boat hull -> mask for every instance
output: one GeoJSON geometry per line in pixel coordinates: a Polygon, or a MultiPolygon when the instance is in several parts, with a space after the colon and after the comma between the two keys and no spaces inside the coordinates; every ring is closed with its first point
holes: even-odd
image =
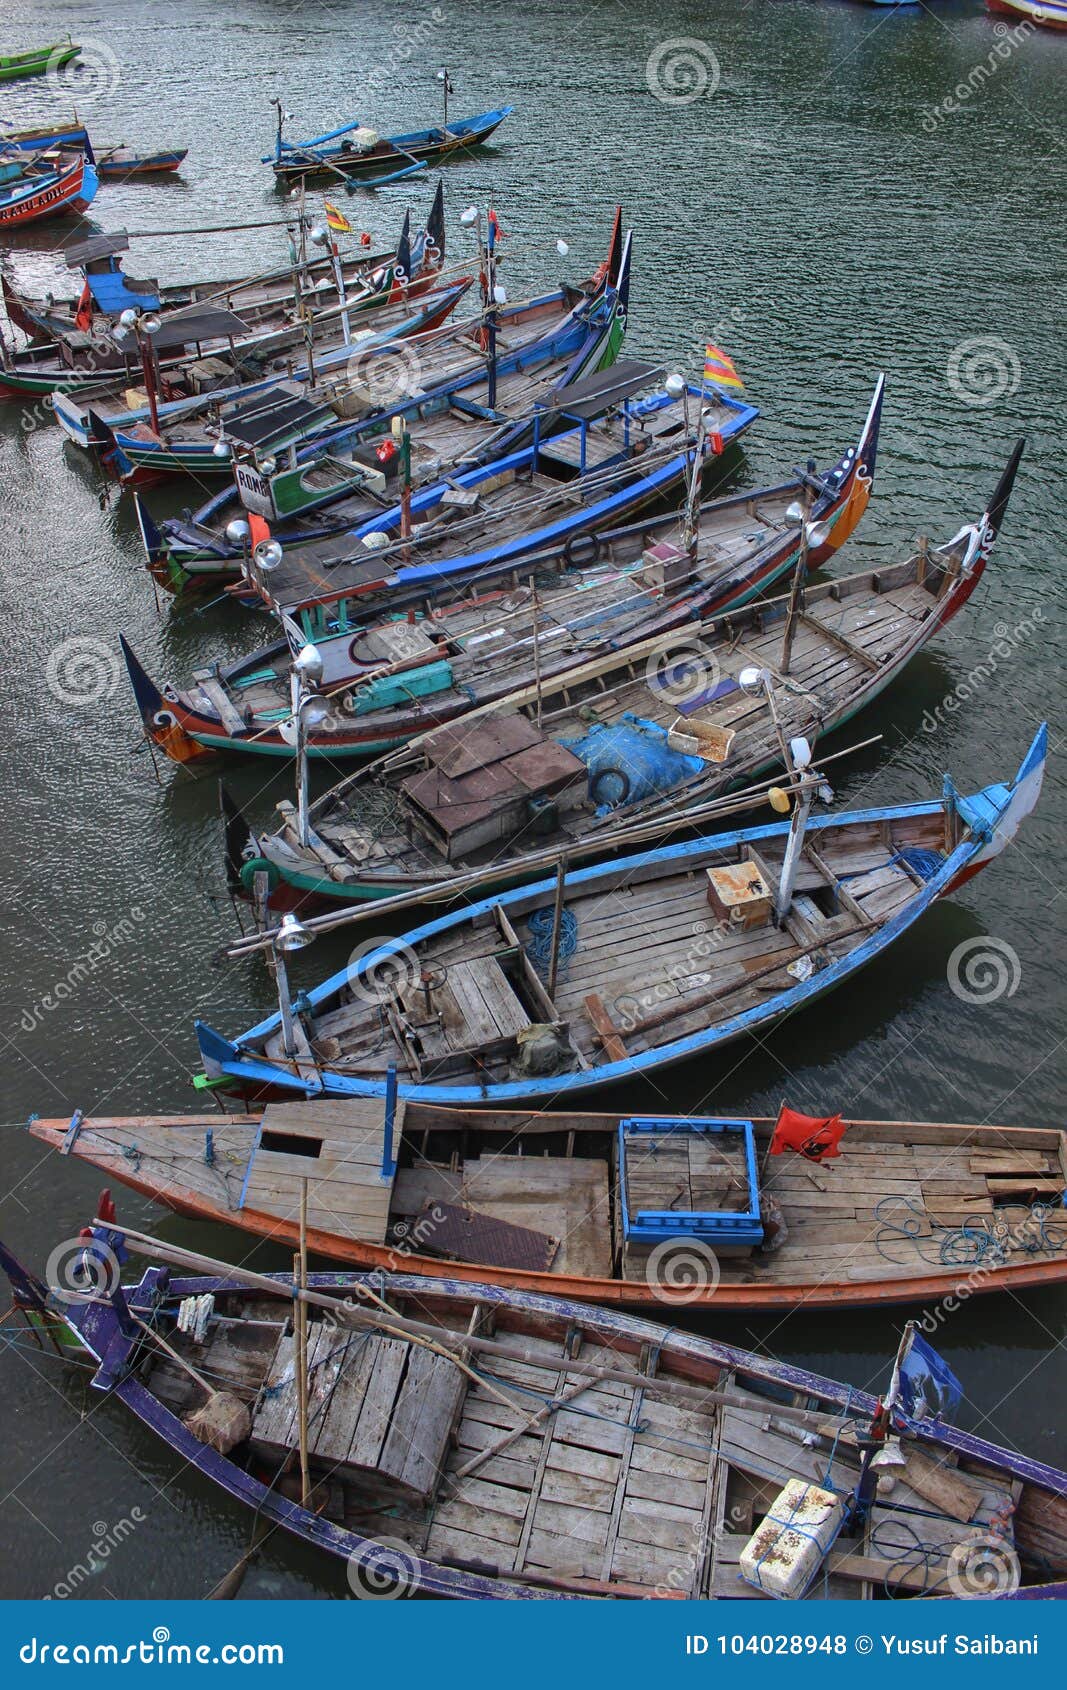
{"type": "MultiPolygon", "coordinates": [[[[723,1261],[716,1281],[686,1287],[685,1308],[713,1308],[718,1313],[780,1312],[802,1306],[824,1310],[935,1302],[959,1285],[963,1268],[958,1263],[948,1272],[908,1272],[887,1259],[885,1277],[864,1280],[814,1269],[810,1277],[786,1281],[761,1273],[742,1257],[743,1278],[730,1278],[731,1262],[723,1261]]],[[[226,1225],[295,1249],[300,1243],[299,1217],[258,1211],[246,1201],[235,1207],[219,1204],[166,1178],[165,1171],[150,1178],[136,1158],[84,1148],[95,1123],[83,1123],[73,1153],[108,1177],[188,1220],[226,1225]]],[[[616,1308],[662,1309],[671,1299],[671,1284],[657,1279],[596,1278],[474,1262],[449,1261],[449,1276],[458,1282],[476,1285],[488,1277],[505,1290],[550,1294],[616,1308]]],[[[404,1272],[432,1278],[441,1271],[441,1259],[311,1226],[306,1235],[310,1252],[348,1268],[394,1272],[402,1262],[404,1272]]],[[[893,1141],[946,1143],[951,1132],[967,1143],[977,1133],[995,1137],[996,1144],[1024,1151],[1059,1135],[1020,1128],[929,1127],[917,1123],[849,1121],[846,1128],[883,1134],[893,1141]]],[[[1023,1263],[996,1267],[982,1264],[966,1280],[968,1297],[1003,1291],[1016,1292],[1067,1283],[1067,1258],[1041,1261],[1036,1254],[1023,1263]]],[[[172,1129],[187,1129],[189,1136],[247,1126],[250,1144],[254,1144],[261,1117],[175,1117],[172,1129]]],[[[70,1127],[67,1122],[34,1120],[28,1129],[39,1142],[61,1152],[70,1127]]],[[[610,1120],[606,1116],[561,1115],[559,1131],[589,1131],[610,1120]]],[[[773,1120],[753,1120],[762,1143],[768,1139],[773,1120]]],[[[113,1123],[135,1137],[140,1122],[137,1117],[113,1123]]],[[[514,1131],[521,1132],[526,1118],[516,1114],[514,1131]]],[[[542,1126],[552,1127],[552,1116],[541,1116],[542,1126]]],[[[457,1131],[467,1117],[456,1111],[457,1131]]]]}

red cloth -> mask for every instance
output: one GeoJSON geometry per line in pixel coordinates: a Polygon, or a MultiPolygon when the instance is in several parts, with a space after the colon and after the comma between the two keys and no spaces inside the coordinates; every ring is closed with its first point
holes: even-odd
{"type": "Polygon", "coordinates": [[[89,284],[86,279],[76,309],[74,321],[77,329],[85,331],[91,327],[92,319],[92,296],[89,284]]]}
{"type": "Polygon", "coordinates": [[[250,533],[250,546],[253,551],[258,544],[271,538],[271,531],[268,523],[259,515],[249,512],[247,517],[250,533]]]}
{"type": "Polygon", "coordinates": [[[826,1118],[809,1117],[783,1106],[776,1123],[769,1150],[770,1155],[778,1155],[787,1150],[792,1150],[813,1161],[820,1161],[840,1155],[839,1145],[846,1129],[840,1115],[826,1118]]]}

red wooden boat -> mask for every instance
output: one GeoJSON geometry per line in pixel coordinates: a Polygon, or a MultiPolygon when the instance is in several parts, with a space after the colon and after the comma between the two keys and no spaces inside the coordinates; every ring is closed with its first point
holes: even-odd
{"type": "Polygon", "coordinates": [[[0,228],[12,227],[64,213],[84,211],[95,197],[98,181],[96,170],[86,157],[80,155],[68,163],[63,162],[39,178],[29,175],[16,182],[12,188],[0,197],[0,228]]]}

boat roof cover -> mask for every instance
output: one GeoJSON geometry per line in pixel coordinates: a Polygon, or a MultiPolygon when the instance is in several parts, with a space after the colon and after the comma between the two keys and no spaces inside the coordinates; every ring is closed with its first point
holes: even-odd
{"type": "Polygon", "coordinates": [[[157,349],[184,345],[205,340],[231,337],[246,334],[249,330],[244,320],[231,311],[213,308],[194,307],[168,315],[158,331],[152,337],[153,346],[157,349]]]}
{"type": "Polygon", "coordinates": [[[129,249],[129,236],[123,229],[113,234],[105,234],[94,236],[68,246],[64,250],[65,261],[68,268],[77,269],[88,263],[120,253],[129,249]]]}
{"type": "Polygon", "coordinates": [[[250,447],[260,445],[279,434],[315,421],[330,411],[321,402],[311,403],[294,384],[283,384],[269,393],[225,412],[225,431],[230,438],[250,447]]]}
{"type": "Polygon", "coordinates": [[[553,391],[548,408],[582,420],[588,420],[600,415],[607,409],[621,403],[660,380],[663,374],[663,366],[636,359],[621,359],[607,369],[557,388],[553,391]]]}

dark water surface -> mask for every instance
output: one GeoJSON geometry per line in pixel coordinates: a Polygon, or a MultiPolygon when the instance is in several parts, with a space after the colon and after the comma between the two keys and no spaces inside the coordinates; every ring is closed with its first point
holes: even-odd
{"type": "MultiPolygon", "coordinates": [[[[556,237],[570,242],[569,275],[585,275],[601,255],[617,198],[637,231],[630,349],[696,366],[709,331],[732,352],[763,415],[748,444],[747,479],[770,480],[811,454],[826,463],[856,435],[877,370],[889,375],[877,498],[846,558],[852,567],[903,556],[919,531],[944,539],[980,509],[1017,434],[1030,441],[1002,544],[972,605],[850,734],[882,733],[883,744],[838,767],[834,785],[851,805],[931,796],[948,768],[962,788],[1012,774],[1039,718],[1051,718],[1053,755],[1042,807],[1008,855],[853,985],[772,1034],[669,1076],[671,1109],[772,1112],[783,1098],[809,1111],[1058,1126],[1062,1122],[1062,623],[1065,178],[1063,160],[1067,40],[1038,32],[1013,43],[969,0],[895,13],[822,0],[587,5],[355,0],[323,6],[264,0],[47,4],[8,0],[2,44],[13,50],[71,30],[96,72],[74,97],[102,141],[191,146],[181,181],[102,189],[93,211],[98,227],[167,230],[278,217],[281,204],[258,157],[271,144],[274,93],[296,114],[293,133],[313,134],[361,113],[385,134],[436,114],[435,67],[451,65],[457,113],[516,104],[495,149],[446,172],[450,234],[461,251],[458,210],[493,191],[504,228],[511,296],[557,276],[556,237]],[[1010,992],[970,1005],[950,990],[947,959],[961,942],[985,935],[1011,948],[1010,992]],[[662,43],[686,39],[708,91],[684,105],[653,97],[646,68],[662,43]],[[935,711],[957,687],[969,695],[959,709],[935,711]]],[[[5,648],[0,665],[2,852],[3,1236],[36,1266],[91,1215],[99,1183],[89,1170],[41,1153],[19,1128],[28,1116],[193,1108],[194,1012],[234,1033],[271,999],[260,967],[213,968],[211,955],[234,931],[224,889],[214,783],[151,770],[117,663],[117,630],[128,632],[154,671],[173,678],[260,635],[236,610],[156,607],[126,498],[110,497],[55,429],[6,406],[0,415],[0,570],[5,648]],[[58,652],[69,639],[90,639],[95,684],[58,652]],[[94,940],[107,960],[85,967],[94,940]]],[[[91,1550],[95,1529],[146,1516],[83,1594],[198,1597],[243,1553],[250,1525],[114,1408],[20,1347],[0,1357],[0,1595],[44,1596],[91,1550]]],[[[966,1386],[963,1422],[1049,1461],[1067,1462],[1062,1406],[1067,1293],[974,1300],[947,1319],[938,1342],[966,1386]]],[[[801,1312],[754,1322],[708,1318],[704,1328],[865,1385],[886,1379],[900,1311],[828,1316],[801,1312]]],[[[283,231],[136,241],[132,272],[174,279],[263,268],[285,256],[283,231]]],[[[343,1594],[343,1573],[275,1536],[246,1582],[245,1594],[343,1594]]],[[[393,239],[405,203],[426,210],[429,182],[346,201],[377,244],[393,239]]],[[[241,1235],[183,1224],[123,1193],[122,1216],[222,1254],[248,1254],[241,1235]]],[[[64,222],[19,238],[16,268],[55,286],[64,222]]],[[[0,88],[0,118],[46,121],[61,103],[45,83],[0,88]]],[[[289,783],[241,766],[232,784],[261,820],[289,783]]],[[[322,976],[345,952],[321,942],[300,977],[322,976]]]]}

